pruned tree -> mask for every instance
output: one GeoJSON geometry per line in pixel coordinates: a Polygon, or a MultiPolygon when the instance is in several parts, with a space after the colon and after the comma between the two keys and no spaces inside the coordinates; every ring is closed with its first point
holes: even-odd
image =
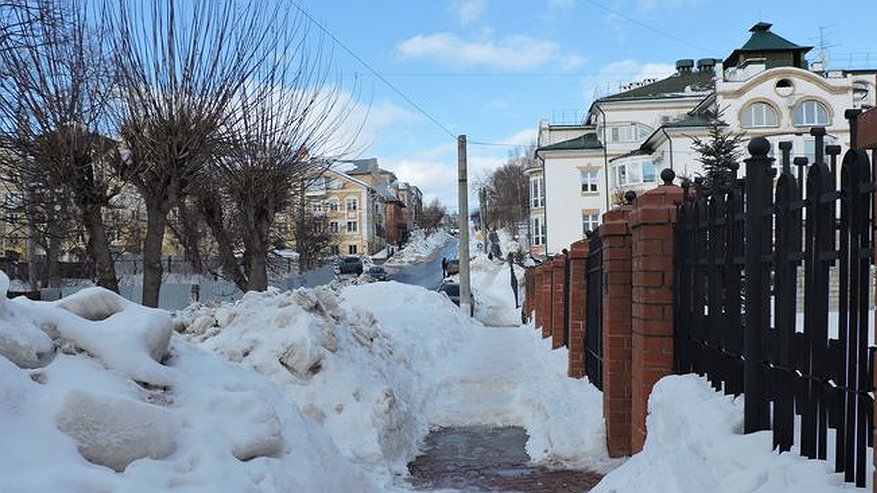
{"type": "Polygon", "coordinates": [[[703,184],[704,190],[711,192],[727,190],[733,185],[734,175],[731,164],[739,164],[741,153],[740,147],[746,134],[729,130],[726,123],[722,119],[722,111],[716,111],[708,114],[709,121],[708,128],[708,137],[704,139],[692,136],[692,146],[699,157],[695,159],[702,164],[704,173],[700,175],[704,179],[703,184]]]}
{"type": "MultiPolygon", "coordinates": [[[[355,106],[354,91],[343,91],[340,80],[331,77],[329,56],[325,53],[320,39],[312,41],[300,18],[280,21],[271,33],[277,44],[265,46],[268,51],[254,74],[254,82],[242,88],[231,109],[235,112],[237,125],[230,129],[229,141],[213,163],[214,173],[231,208],[225,213],[232,216],[243,248],[243,261],[240,274],[232,277],[245,282],[246,290],[264,291],[268,286],[268,258],[272,247],[270,235],[277,214],[299,204],[306,188],[303,184],[321,173],[332,162],[350,149],[356,134],[339,136],[355,106]]],[[[306,264],[310,254],[320,252],[319,245],[297,244],[299,254],[306,264]]],[[[215,229],[220,223],[216,221],[207,221],[215,238],[223,237],[215,229]]],[[[309,221],[309,226],[316,227],[320,222],[309,221]]]]}
{"type": "MultiPolygon", "coordinates": [[[[14,29],[15,36],[0,34],[0,64],[3,74],[0,78],[0,156],[8,186],[21,191],[25,213],[32,229],[42,225],[46,234],[45,248],[49,259],[56,261],[60,245],[71,222],[82,223],[88,243],[86,250],[95,267],[98,285],[117,291],[118,286],[102,213],[117,189],[109,169],[114,156],[115,142],[108,138],[107,111],[113,87],[107,68],[105,46],[106,30],[100,14],[89,10],[88,2],[71,0],[35,0],[30,2],[10,2],[3,14],[4,33],[14,29]]],[[[31,238],[40,237],[32,231],[31,238]]]]}
{"type": "Polygon", "coordinates": [[[443,220],[447,214],[446,208],[439,202],[438,198],[434,198],[423,208],[419,225],[419,226],[427,232],[435,232],[441,225],[443,220]]]}
{"type": "Polygon", "coordinates": [[[262,64],[269,45],[275,43],[270,20],[276,17],[277,8],[268,9],[259,1],[238,2],[231,0],[194,0],[184,3],[177,0],[118,0],[118,8],[113,9],[113,65],[119,85],[120,107],[117,124],[125,148],[117,170],[121,177],[135,186],[145,202],[147,222],[143,246],[143,305],[157,306],[162,274],[161,254],[169,211],[194,189],[204,177],[204,172],[228,140],[229,132],[240,125],[241,112],[233,110],[250,78],[262,64]]]}
{"type": "Polygon", "coordinates": [[[294,219],[296,224],[294,240],[299,254],[299,265],[301,271],[306,271],[316,266],[318,261],[328,255],[332,246],[339,244],[339,234],[330,230],[325,217],[314,213],[310,208],[304,208],[304,218],[297,217],[301,212],[300,208],[294,219]]]}

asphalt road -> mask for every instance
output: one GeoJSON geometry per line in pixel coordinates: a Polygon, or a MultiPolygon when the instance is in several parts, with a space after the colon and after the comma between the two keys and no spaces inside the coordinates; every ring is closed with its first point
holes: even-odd
{"type": "Polygon", "coordinates": [[[453,238],[429,261],[422,263],[396,267],[386,266],[388,277],[392,280],[399,282],[420,286],[430,290],[436,290],[442,281],[442,258],[452,259],[458,257],[459,239],[453,238]]]}

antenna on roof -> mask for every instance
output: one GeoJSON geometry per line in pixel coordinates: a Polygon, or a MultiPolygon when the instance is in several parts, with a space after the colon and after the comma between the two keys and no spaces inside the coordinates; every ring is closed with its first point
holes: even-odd
{"type": "Polygon", "coordinates": [[[808,39],[814,40],[818,39],[818,43],[820,71],[826,73],[828,69],[827,61],[829,57],[828,50],[839,45],[835,43],[831,43],[829,36],[829,29],[837,25],[835,23],[831,25],[819,26],[819,35],[817,39],[812,37],[808,39]]]}

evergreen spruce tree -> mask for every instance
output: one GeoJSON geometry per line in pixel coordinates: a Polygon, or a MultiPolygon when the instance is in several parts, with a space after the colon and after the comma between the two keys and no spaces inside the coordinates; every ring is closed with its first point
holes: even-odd
{"type": "Polygon", "coordinates": [[[708,113],[709,122],[708,126],[709,136],[704,139],[693,137],[692,146],[698,154],[697,160],[703,165],[703,173],[699,175],[704,179],[703,186],[705,191],[712,193],[722,190],[726,190],[733,184],[734,176],[731,165],[735,163],[739,164],[741,153],[740,146],[744,138],[744,134],[728,130],[727,125],[722,119],[722,111],[708,113]]]}

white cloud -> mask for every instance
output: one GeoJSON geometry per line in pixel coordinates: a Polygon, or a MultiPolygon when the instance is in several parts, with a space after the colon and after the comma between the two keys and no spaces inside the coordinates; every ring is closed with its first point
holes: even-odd
{"type": "Polygon", "coordinates": [[[429,59],[444,65],[459,68],[475,66],[484,66],[502,70],[526,70],[540,67],[553,63],[557,63],[564,67],[578,66],[586,60],[576,55],[562,53],[559,45],[553,41],[538,39],[522,35],[511,35],[496,39],[486,36],[477,41],[467,41],[452,33],[434,33],[436,34],[418,35],[399,44],[397,48],[402,59],[429,59]]]}
{"type": "Polygon", "coordinates": [[[478,19],[484,12],[486,8],[486,0],[457,0],[449,8],[451,12],[458,16],[462,24],[468,24],[478,19]]]}
{"type": "Polygon", "coordinates": [[[675,72],[675,66],[670,64],[650,62],[644,63],[640,63],[633,60],[627,59],[610,63],[601,69],[600,74],[611,77],[618,77],[618,80],[623,82],[638,81],[649,78],[664,78],[675,72]]]}

